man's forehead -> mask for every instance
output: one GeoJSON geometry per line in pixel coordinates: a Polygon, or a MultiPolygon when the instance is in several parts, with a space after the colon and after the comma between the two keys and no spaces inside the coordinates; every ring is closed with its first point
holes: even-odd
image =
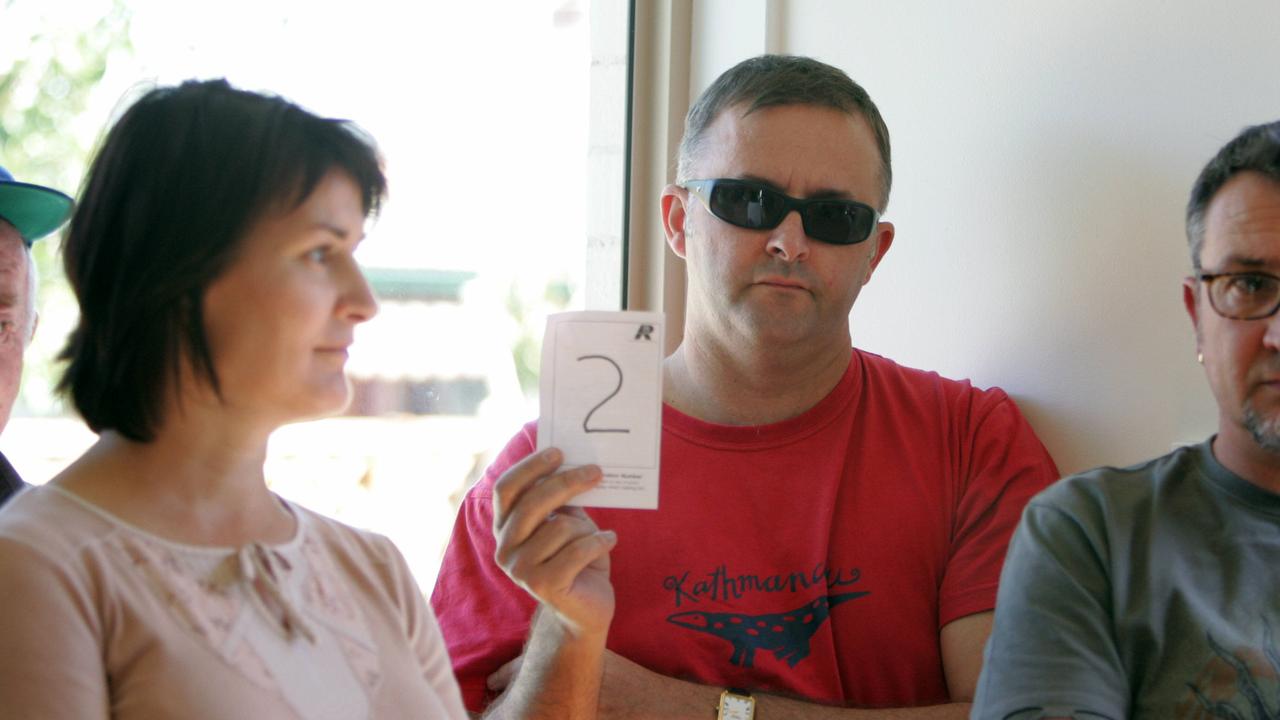
{"type": "Polygon", "coordinates": [[[798,174],[804,175],[805,191],[835,191],[841,195],[867,182],[878,183],[880,168],[879,151],[869,122],[861,115],[822,105],[800,104],[775,105],[753,109],[743,103],[723,109],[706,132],[704,147],[696,163],[702,176],[729,176],[762,179],[784,187],[798,174]]]}
{"type": "MultiPolygon", "coordinates": [[[[800,127],[811,124],[818,118],[839,118],[849,123],[851,129],[857,128],[853,134],[861,136],[861,130],[865,129],[868,136],[872,136],[870,124],[862,114],[823,104],[801,103],[780,103],[756,107],[744,102],[725,107],[716,115],[708,125],[709,130],[732,134],[735,130],[748,129],[760,123],[761,118],[769,118],[782,116],[792,119],[793,125],[800,127]]],[[[722,135],[722,140],[728,137],[722,135]]]]}
{"type": "Polygon", "coordinates": [[[19,242],[22,242],[20,232],[9,221],[2,216],[0,216],[0,240],[7,240],[11,236],[18,238],[19,242]]]}
{"type": "Polygon", "coordinates": [[[14,227],[6,222],[0,221],[0,282],[10,282],[25,277],[29,261],[28,257],[29,251],[25,243],[14,227]]]}
{"type": "Polygon", "coordinates": [[[1280,183],[1259,173],[1244,172],[1228,180],[1210,202],[1206,215],[1205,228],[1205,243],[1201,257],[1205,264],[1226,262],[1241,266],[1264,265],[1273,269],[1280,265],[1280,183]]]}

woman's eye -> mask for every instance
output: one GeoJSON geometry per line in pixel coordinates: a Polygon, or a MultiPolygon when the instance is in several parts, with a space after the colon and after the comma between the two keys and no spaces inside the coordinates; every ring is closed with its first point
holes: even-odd
{"type": "Polygon", "coordinates": [[[326,246],[322,246],[311,249],[307,252],[306,256],[308,260],[319,263],[323,263],[327,258],[329,254],[329,248],[326,246]]]}

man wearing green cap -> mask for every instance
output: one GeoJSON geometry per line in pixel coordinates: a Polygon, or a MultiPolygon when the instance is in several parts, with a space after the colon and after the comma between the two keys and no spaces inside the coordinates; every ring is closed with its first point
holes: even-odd
{"type": "MultiPolygon", "coordinates": [[[[35,270],[30,251],[32,242],[53,232],[64,223],[72,210],[72,199],[65,194],[50,188],[16,181],[6,169],[0,166],[0,431],[6,425],[19,388],[23,366],[23,354],[33,335],[36,323],[35,296],[35,270]]],[[[0,453],[0,506],[23,486],[23,482],[4,456],[0,453]]]]}

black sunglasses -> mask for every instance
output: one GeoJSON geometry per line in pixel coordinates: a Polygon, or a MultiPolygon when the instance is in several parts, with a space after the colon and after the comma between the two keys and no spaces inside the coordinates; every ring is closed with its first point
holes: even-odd
{"type": "Polygon", "coordinates": [[[713,215],[729,224],[748,229],[772,229],[777,227],[792,210],[799,211],[805,233],[813,239],[832,244],[845,245],[861,243],[869,237],[878,222],[878,212],[870,206],[854,201],[831,199],[796,199],[761,183],[736,179],[688,180],[680,185],[699,198],[713,215]]]}

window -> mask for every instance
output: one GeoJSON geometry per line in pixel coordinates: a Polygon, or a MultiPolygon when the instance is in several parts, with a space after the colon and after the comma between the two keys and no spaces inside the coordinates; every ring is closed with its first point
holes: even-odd
{"type": "MultiPolygon", "coordinates": [[[[345,416],[284,427],[272,439],[266,471],[274,490],[315,510],[388,535],[401,547],[424,588],[431,586],[460,495],[522,423],[535,418],[538,362],[545,315],[559,310],[620,308],[628,5],[577,0],[411,4],[374,0],[353,8],[282,0],[236,0],[197,9],[160,0],[84,1],[81,13],[33,0],[11,0],[0,40],[0,161],[21,179],[53,185],[75,194],[92,146],[104,128],[141,89],[194,77],[225,77],[237,87],[276,92],[322,115],[351,118],[376,138],[386,159],[391,195],[359,253],[381,303],[379,316],[359,327],[348,368],[356,392],[345,416]],[[89,30],[79,21],[86,16],[103,18],[89,30]],[[32,108],[55,121],[31,121],[32,108]]],[[[51,394],[59,369],[53,360],[75,322],[75,309],[50,238],[38,244],[42,320],[28,362],[24,391],[0,445],[23,476],[39,484],[55,474],[95,439],[51,394]]]]}

